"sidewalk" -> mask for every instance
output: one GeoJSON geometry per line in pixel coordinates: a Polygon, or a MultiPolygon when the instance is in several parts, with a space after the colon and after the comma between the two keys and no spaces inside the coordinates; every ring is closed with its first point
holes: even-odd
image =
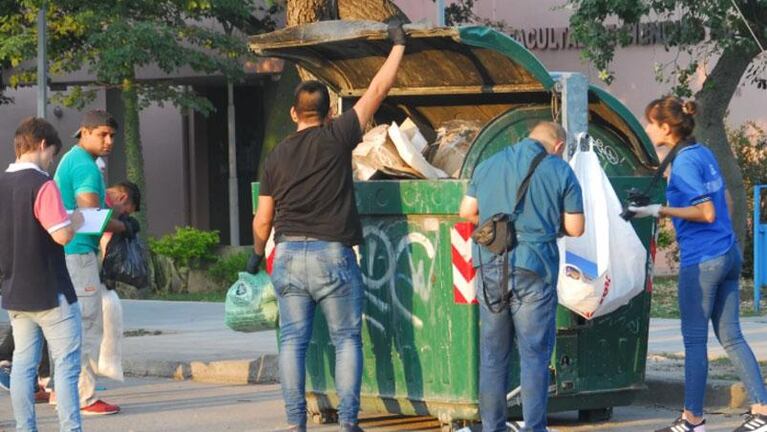
{"type": "MultiPolygon", "coordinates": [[[[137,335],[125,338],[123,355],[126,374],[137,376],[156,376],[224,383],[270,383],[278,381],[276,336],[274,331],[245,334],[232,331],[224,325],[224,303],[124,300],[125,330],[137,335]]],[[[652,403],[669,403],[681,399],[684,349],[678,319],[652,319],[650,329],[647,370],[647,383],[651,389],[652,403]]],[[[742,329],[758,360],[767,362],[767,317],[742,318],[742,329]]],[[[733,380],[717,381],[713,373],[707,398],[712,405],[733,405],[733,380]]],[[[724,357],[724,352],[710,330],[709,357],[713,359],[724,357]]],[[[7,326],[7,315],[0,311],[0,326],[7,326]]]]}

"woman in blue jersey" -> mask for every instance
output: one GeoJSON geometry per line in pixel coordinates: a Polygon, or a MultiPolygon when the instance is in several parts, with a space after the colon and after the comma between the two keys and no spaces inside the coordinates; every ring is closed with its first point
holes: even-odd
{"type": "Polygon", "coordinates": [[[657,204],[644,207],[629,207],[640,217],[672,217],[680,250],[680,262],[678,297],[685,351],[685,404],[683,414],[670,426],[655,432],[704,432],[703,406],[708,368],[707,345],[709,320],[712,324],[717,338],[726,351],[753,402],[750,413],[736,432],[767,432],[767,394],[759,366],[740,329],[739,316],[739,286],[742,258],[731,223],[728,191],[713,152],[693,138],[695,103],[669,96],[651,102],[646,108],[645,115],[647,121],[646,132],[660,153],[668,153],[673,159],[666,188],[667,207],[657,204]]]}

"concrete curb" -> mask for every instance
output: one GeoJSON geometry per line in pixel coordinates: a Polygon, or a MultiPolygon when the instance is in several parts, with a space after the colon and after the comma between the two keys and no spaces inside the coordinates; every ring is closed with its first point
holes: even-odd
{"type": "Polygon", "coordinates": [[[179,380],[185,380],[189,379],[200,382],[223,384],[271,384],[279,382],[278,358],[276,354],[263,354],[252,360],[227,360],[207,362],[195,361],[132,360],[124,360],[123,365],[125,376],[142,377],[154,377],[169,378],[179,380]]]}
{"type": "MultiPolygon", "coordinates": [[[[273,384],[279,382],[278,354],[263,354],[252,360],[227,360],[207,362],[196,361],[124,360],[125,375],[137,377],[158,377],[218,384],[273,384]]],[[[653,405],[660,405],[672,407],[682,407],[684,399],[684,381],[675,375],[649,372],[645,380],[648,390],[639,394],[637,402],[653,405]]],[[[745,408],[748,404],[748,397],[744,386],[739,382],[720,380],[707,380],[705,407],[726,407],[730,409],[745,408]]]]}
{"type": "MultiPolygon", "coordinates": [[[[655,374],[651,373],[646,376],[646,384],[649,391],[642,392],[637,398],[637,402],[681,408],[684,402],[684,380],[680,377],[663,374],[655,374]]],[[[709,379],[707,382],[704,406],[708,408],[722,408],[737,409],[744,408],[749,405],[747,392],[743,384],[739,382],[722,380],[715,380],[709,379]]]]}

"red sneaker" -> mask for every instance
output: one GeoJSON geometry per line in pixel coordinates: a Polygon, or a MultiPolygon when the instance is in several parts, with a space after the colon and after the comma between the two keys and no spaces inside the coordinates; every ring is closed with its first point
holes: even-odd
{"type": "Polygon", "coordinates": [[[109,404],[101,400],[97,400],[89,406],[81,408],[82,415],[87,416],[92,416],[107,415],[116,414],[120,412],[119,406],[109,404]]]}
{"type": "Polygon", "coordinates": [[[49,403],[51,394],[45,391],[46,390],[42,387],[38,386],[38,388],[35,394],[35,403],[49,403]]]}

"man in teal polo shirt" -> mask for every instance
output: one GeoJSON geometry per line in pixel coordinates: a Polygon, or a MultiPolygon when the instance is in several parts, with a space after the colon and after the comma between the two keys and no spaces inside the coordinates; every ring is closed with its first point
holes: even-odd
{"type": "Polygon", "coordinates": [[[480,303],[480,413],[484,432],[545,432],[549,381],[549,364],[556,336],[557,281],[559,258],[556,240],[559,235],[580,236],[584,228],[583,206],[580,186],[570,166],[561,158],[565,142],[565,133],[561,126],[552,122],[541,122],[533,128],[528,138],[499,152],[480,164],[474,171],[466,196],[461,205],[460,216],[478,224],[499,213],[514,214],[517,191],[533,160],[541,153],[547,153],[531,176],[527,193],[521,203],[515,224],[519,245],[508,255],[510,274],[507,286],[502,286],[503,258],[475,244],[472,257],[475,266],[482,266],[477,298],[480,303]],[[520,358],[523,422],[507,423],[507,399],[509,362],[515,337],[520,358]],[[511,299],[507,307],[498,309],[500,295],[511,291],[511,299]]]}
{"type": "MultiPolygon", "coordinates": [[[[100,235],[77,234],[65,248],[66,264],[82,310],[83,337],[82,350],[82,367],[79,382],[81,411],[83,415],[107,415],[119,412],[119,407],[98,399],[95,394],[96,380],[95,375],[103,329],[102,318],[102,294],[106,289],[100,280],[98,255],[100,235]]],[[[83,116],[80,127],[75,136],[80,141],[64,155],[56,171],[54,179],[60,189],[65,208],[71,210],[78,208],[105,208],[106,190],[102,174],[96,163],[96,158],[106,156],[111,152],[117,124],[113,117],[105,111],[90,111],[83,116]]],[[[115,218],[108,222],[106,230],[117,233],[134,233],[138,227],[121,222],[115,218]]]]}

